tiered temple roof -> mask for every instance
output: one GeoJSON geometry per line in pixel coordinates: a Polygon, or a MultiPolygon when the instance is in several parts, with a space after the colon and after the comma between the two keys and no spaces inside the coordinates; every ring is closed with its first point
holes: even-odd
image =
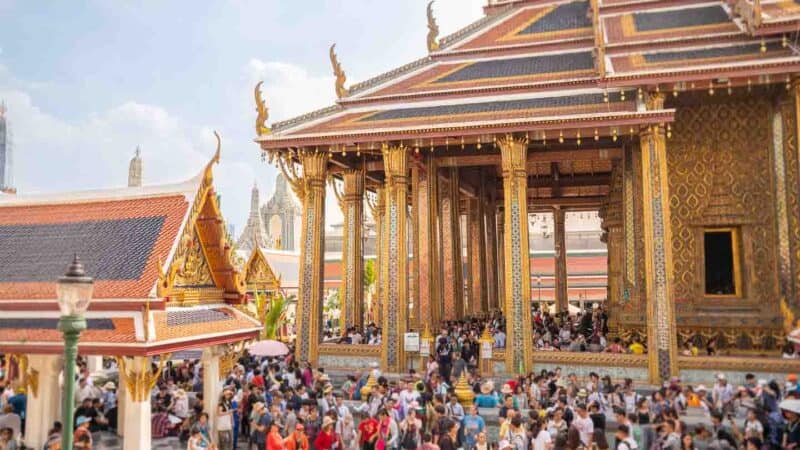
{"type": "Polygon", "coordinates": [[[398,140],[412,146],[459,145],[463,136],[467,145],[490,141],[493,134],[536,130],[536,139],[550,139],[562,135],[569,139],[597,135],[604,137],[627,133],[629,126],[671,122],[675,110],[668,108],[645,110],[638,88],[676,92],[772,83],[800,69],[800,59],[791,36],[782,34],[795,29],[800,22],[800,3],[789,1],[763,1],[611,0],[571,1],[515,0],[494,2],[486,8],[487,17],[439,41],[439,47],[424,58],[354,86],[334,106],[273,125],[272,132],[259,137],[263,149],[330,146],[337,152],[355,147],[366,152],[381,142],[398,140]]]}
{"type": "Polygon", "coordinates": [[[257,336],[261,324],[233,307],[245,299],[244,279],[232,264],[232,248],[213,188],[212,167],[215,158],[198,176],[181,184],[44,195],[5,196],[0,201],[0,346],[7,352],[38,353],[58,353],[63,345],[63,337],[56,327],[60,315],[56,300],[56,281],[74,254],[78,255],[95,281],[93,300],[86,315],[88,329],[81,335],[80,352],[110,355],[151,355],[207,345],[241,341],[257,336]]]}

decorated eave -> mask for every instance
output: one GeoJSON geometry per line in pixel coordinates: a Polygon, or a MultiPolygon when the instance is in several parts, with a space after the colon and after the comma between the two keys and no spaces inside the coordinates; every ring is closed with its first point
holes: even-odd
{"type": "Polygon", "coordinates": [[[265,255],[265,251],[256,246],[251,252],[243,269],[247,290],[251,292],[275,291],[281,288],[281,276],[276,274],[265,255]]]}
{"type": "Polygon", "coordinates": [[[758,27],[754,23],[745,1],[629,0],[556,1],[517,0],[496,2],[486,8],[487,16],[450,36],[438,40],[433,6],[428,12],[428,56],[347,89],[345,71],[334,47],[330,53],[339,99],[334,106],[266,127],[266,109],[257,88],[256,97],[260,112],[256,127],[259,145],[266,151],[305,148],[334,152],[367,152],[378,149],[383,142],[394,141],[413,147],[476,145],[493,141],[497,135],[513,133],[535,136],[564,136],[577,141],[583,136],[614,137],[646,125],[670,123],[675,111],[667,107],[647,111],[642,94],[659,91],[670,94],[783,83],[800,70],[800,60],[795,44],[796,37],[770,27],[770,23],[791,23],[795,30],[800,21],[793,2],[761,1],[758,27]]]}
{"type": "Polygon", "coordinates": [[[128,355],[152,355],[208,345],[236,342],[256,337],[261,325],[235,308],[245,297],[243,280],[232,264],[231,246],[213,187],[213,166],[219,159],[219,144],[215,156],[198,176],[180,184],[58,194],[4,197],[0,201],[0,351],[7,353],[61,353],[64,338],[57,329],[59,314],[55,281],[64,271],[73,254],[78,254],[95,282],[93,299],[86,314],[87,330],[82,333],[79,350],[85,354],[128,355]]]}

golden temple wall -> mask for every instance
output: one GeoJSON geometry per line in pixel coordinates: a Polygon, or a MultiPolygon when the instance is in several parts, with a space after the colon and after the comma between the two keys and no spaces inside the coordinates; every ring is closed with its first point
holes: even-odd
{"type": "MultiPolygon", "coordinates": [[[[744,95],[684,95],[668,100],[667,105],[676,109],[671,138],[667,140],[668,170],[674,271],[673,300],[676,305],[679,342],[692,337],[701,343],[712,336],[718,336],[720,349],[735,345],[742,349],[759,350],[780,345],[782,337],[781,294],[779,279],[780,247],[789,247],[792,291],[797,287],[798,245],[800,238],[797,195],[798,181],[795,117],[786,93],[775,90],[744,95]],[[705,295],[703,232],[711,227],[731,227],[740,231],[739,245],[733,250],[740,253],[741,293],[734,297],[718,297],[705,295]],[[779,241],[779,222],[788,210],[788,235],[779,241]],[[773,141],[783,153],[785,168],[780,167],[773,152],[773,141]],[[783,126],[775,129],[775,117],[783,118],[783,126]],[[786,176],[781,185],[775,177],[781,174],[786,176]],[[776,192],[783,184],[787,192],[776,192]]],[[[641,289],[643,278],[640,246],[637,242],[635,249],[637,280],[626,280],[630,298],[620,311],[621,333],[641,330],[645,319],[641,314],[644,298],[641,289]]],[[[637,175],[634,185],[636,226],[641,218],[642,189],[637,175]]],[[[639,149],[633,148],[633,174],[640,174],[639,149]]]]}

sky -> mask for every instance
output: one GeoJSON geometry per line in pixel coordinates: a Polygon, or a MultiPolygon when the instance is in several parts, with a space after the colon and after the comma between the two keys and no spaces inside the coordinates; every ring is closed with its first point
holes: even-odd
{"type": "MultiPolygon", "coordinates": [[[[54,1],[0,0],[0,99],[6,101],[14,149],[14,180],[20,194],[118,187],[127,184],[127,167],[137,145],[142,148],[144,185],[178,182],[198,174],[215,150],[212,129],[222,136],[222,159],[214,174],[226,221],[235,225],[238,234],[246,223],[251,188],[255,180],[265,202],[274,189],[276,169],[261,161],[254,135],[253,87],[260,79],[273,123],[334,103],[334,82],[327,51],[333,42],[351,85],[426,55],[426,0],[298,0],[224,1],[98,0],[54,1]]],[[[443,37],[482,17],[483,0],[435,0],[434,9],[443,37]]],[[[327,203],[328,225],[342,219],[330,196],[327,203]]]]}

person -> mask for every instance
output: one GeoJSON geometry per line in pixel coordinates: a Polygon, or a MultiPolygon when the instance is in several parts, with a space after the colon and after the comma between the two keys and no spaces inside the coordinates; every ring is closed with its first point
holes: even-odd
{"type": "Polygon", "coordinates": [[[266,450],[284,450],[284,441],[280,433],[279,423],[276,421],[274,419],[270,426],[270,430],[267,437],[266,450]]]}
{"type": "Polygon", "coordinates": [[[6,404],[3,408],[3,414],[0,414],[0,429],[7,428],[11,430],[13,440],[19,439],[22,429],[22,422],[20,416],[14,412],[14,407],[10,404],[6,404]]]}
{"type": "Polygon", "coordinates": [[[469,414],[462,420],[462,425],[464,436],[464,444],[467,449],[472,448],[476,443],[478,434],[484,432],[486,425],[484,419],[478,415],[478,406],[472,405],[468,408],[469,414]]]}
{"type": "Polygon", "coordinates": [[[196,425],[191,428],[191,434],[189,439],[187,443],[187,450],[204,450],[212,448],[212,444],[206,440],[200,428],[196,425]]]}
{"type": "Polygon", "coordinates": [[[79,416],[76,420],[76,428],[74,432],[73,447],[74,449],[91,450],[93,447],[92,435],[89,429],[91,422],[90,418],[83,416],[79,416]]]}
{"type": "Polygon", "coordinates": [[[532,421],[531,432],[531,446],[532,450],[551,450],[553,447],[553,440],[550,434],[547,430],[541,418],[537,417],[532,421]]]}
{"type": "Polygon", "coordinates": [[[497,407],[497,397],[494,393],[494,385],[492,381],[487,381],[480,385],[480,394],[476,395],[475,402],[476,406],[483,408],[493,408],[497,407]]]}
{"type": "Polygon", "coordinates": [[[440,450],[439,446],[433,442],[433,436],[429,433],[425,433],[423,436],[423,444],[421,448],[421,450],[440,450]]]}
{"type": "Polygon", "coordinates": [[[456,443],[457,435],[457,427],[456,423],[449,419],[446,419],[443,424],[441,431],[444,433],[439,437],[438,445],[441,450],[455,450],[458,448],[456,443]]]}
{"type": "Polygon", "coordinates": [[[779,403],[778,408],[780,409],[786,424],[785,431],[782,440],[782,449],[795,450],[800,449],[800,400],[794,399],[785,399],[779,403]]]}
{"type": "MultiPolygon", "coordinates": [[[[694,444],[694,440],[692,434],[688,433],[684,433],[681,438],[681,450],[697,450],[697,449],[694,444]]],[[[754,449],[757,450],[761,450],[759,449],[754,449]]]]}
{"type": "Polygon", "coordinates": [[[296,424],[293,432],[289,435],[285,441],[286,450],[309,450],[309,444],[308,439],[304,431],[304,425],[300,423],[296,424]]]}
{"type": "Polygon", "coordinates": [[[348,412],[348,414],[342,416],[337,412],[338,419],[336,425],[336,432],[344,444],[344,450],[356,450],[357,446],[356,433],[353,416],[348,412]]]}
{"type": "Polygon", "coordinates": [[[578,432],[581,443],[586,447],[590,447],[593,440],[594,428],[594,424],[591,418],[590,418],[585,404],[579,403],[577,406],[577,417],[573,420],[572,425],[578,432]]]}
{"type": "Polygon", "coordinates": [[[0,429],[0,450],[17,450],[17,442],[13,435],[13,430],[8,427],[0,429]]]}
{"type": "Polygon", "coordinates": [[[361,421],[358,427],[358,440],[361,450],[374,450],[378,435],[378,422],[373,416],[368,416],[367,418],[361,421]]]}
{"type": "Polygon", "coordinates": [[[233,450],[233,408],[232,404],[233,392],[233,388],[227,387],[223,391],[223,393],[217,406],[217,416],[216,420],[217,428],[218,444],[219,450],[233,450]]]}
{"type": "Polygon", "coordinates": [[[617,428],[615,435],[617,443],[614,450],[638,450],[638,445],[631,435],[629,426],[626,424],[620,424],[617,428]]]}
{"type": "Polygon", "coordinates": [[[661,427],[661,435],[660,439],[661,443],[661,449],[666,450],[680,450],[681,444],[681,437],[676,430],[676,424],[674,420],[669,419],[662,422],[661,427]]]}
{"type": "Polygon", "coordinates": [[[403,419],[399,425],[401,436],[399,444],[401,449],[408,450],[414,450],[420,448],[422,441],[421,433],[422,425],[422,421],[417,417],[415,409],[409,409],[407,416],[403,419]]]}
{"type": "Polygon", "coordinates": [[[340,446],[339,440],[334,430],[335,421],[330,416],[325,416],[323,420],[321,429],[314,442],[314,446],[316,450],[332,450],[340,446]]]}
{"type": "Polygon", "coordinates": [[[180,389],[175,390],[174,399],[174,409],[173,414],[177,417],[181,419],[185,419],[189,417],[189,407],[188,396],[184,389],[180,389]]]}
{"type": "Polygon", "coordinates": [[[253,411],[251,417],[251,442],[260,450],[265,450],[266,446],[268,430],[272,420],[266,409],[264,402],[257,402],[253,407],[253,411]]]}
{"type": "Polygon", "coordinates": [[[382,408],[378,413],[378,432],[379,436],[376,445],[376,450],[391,450],[397,448],[399,441],[399,433],[398,426],[388,411],[382,408]]]}
{"type": "Polygon", "coordinates": [[[61,450],[62,430],[62,425],[60,421],[55,421],[53,427],[48,431],[48,435],[44,446],[44,450],[61,450]]]}

